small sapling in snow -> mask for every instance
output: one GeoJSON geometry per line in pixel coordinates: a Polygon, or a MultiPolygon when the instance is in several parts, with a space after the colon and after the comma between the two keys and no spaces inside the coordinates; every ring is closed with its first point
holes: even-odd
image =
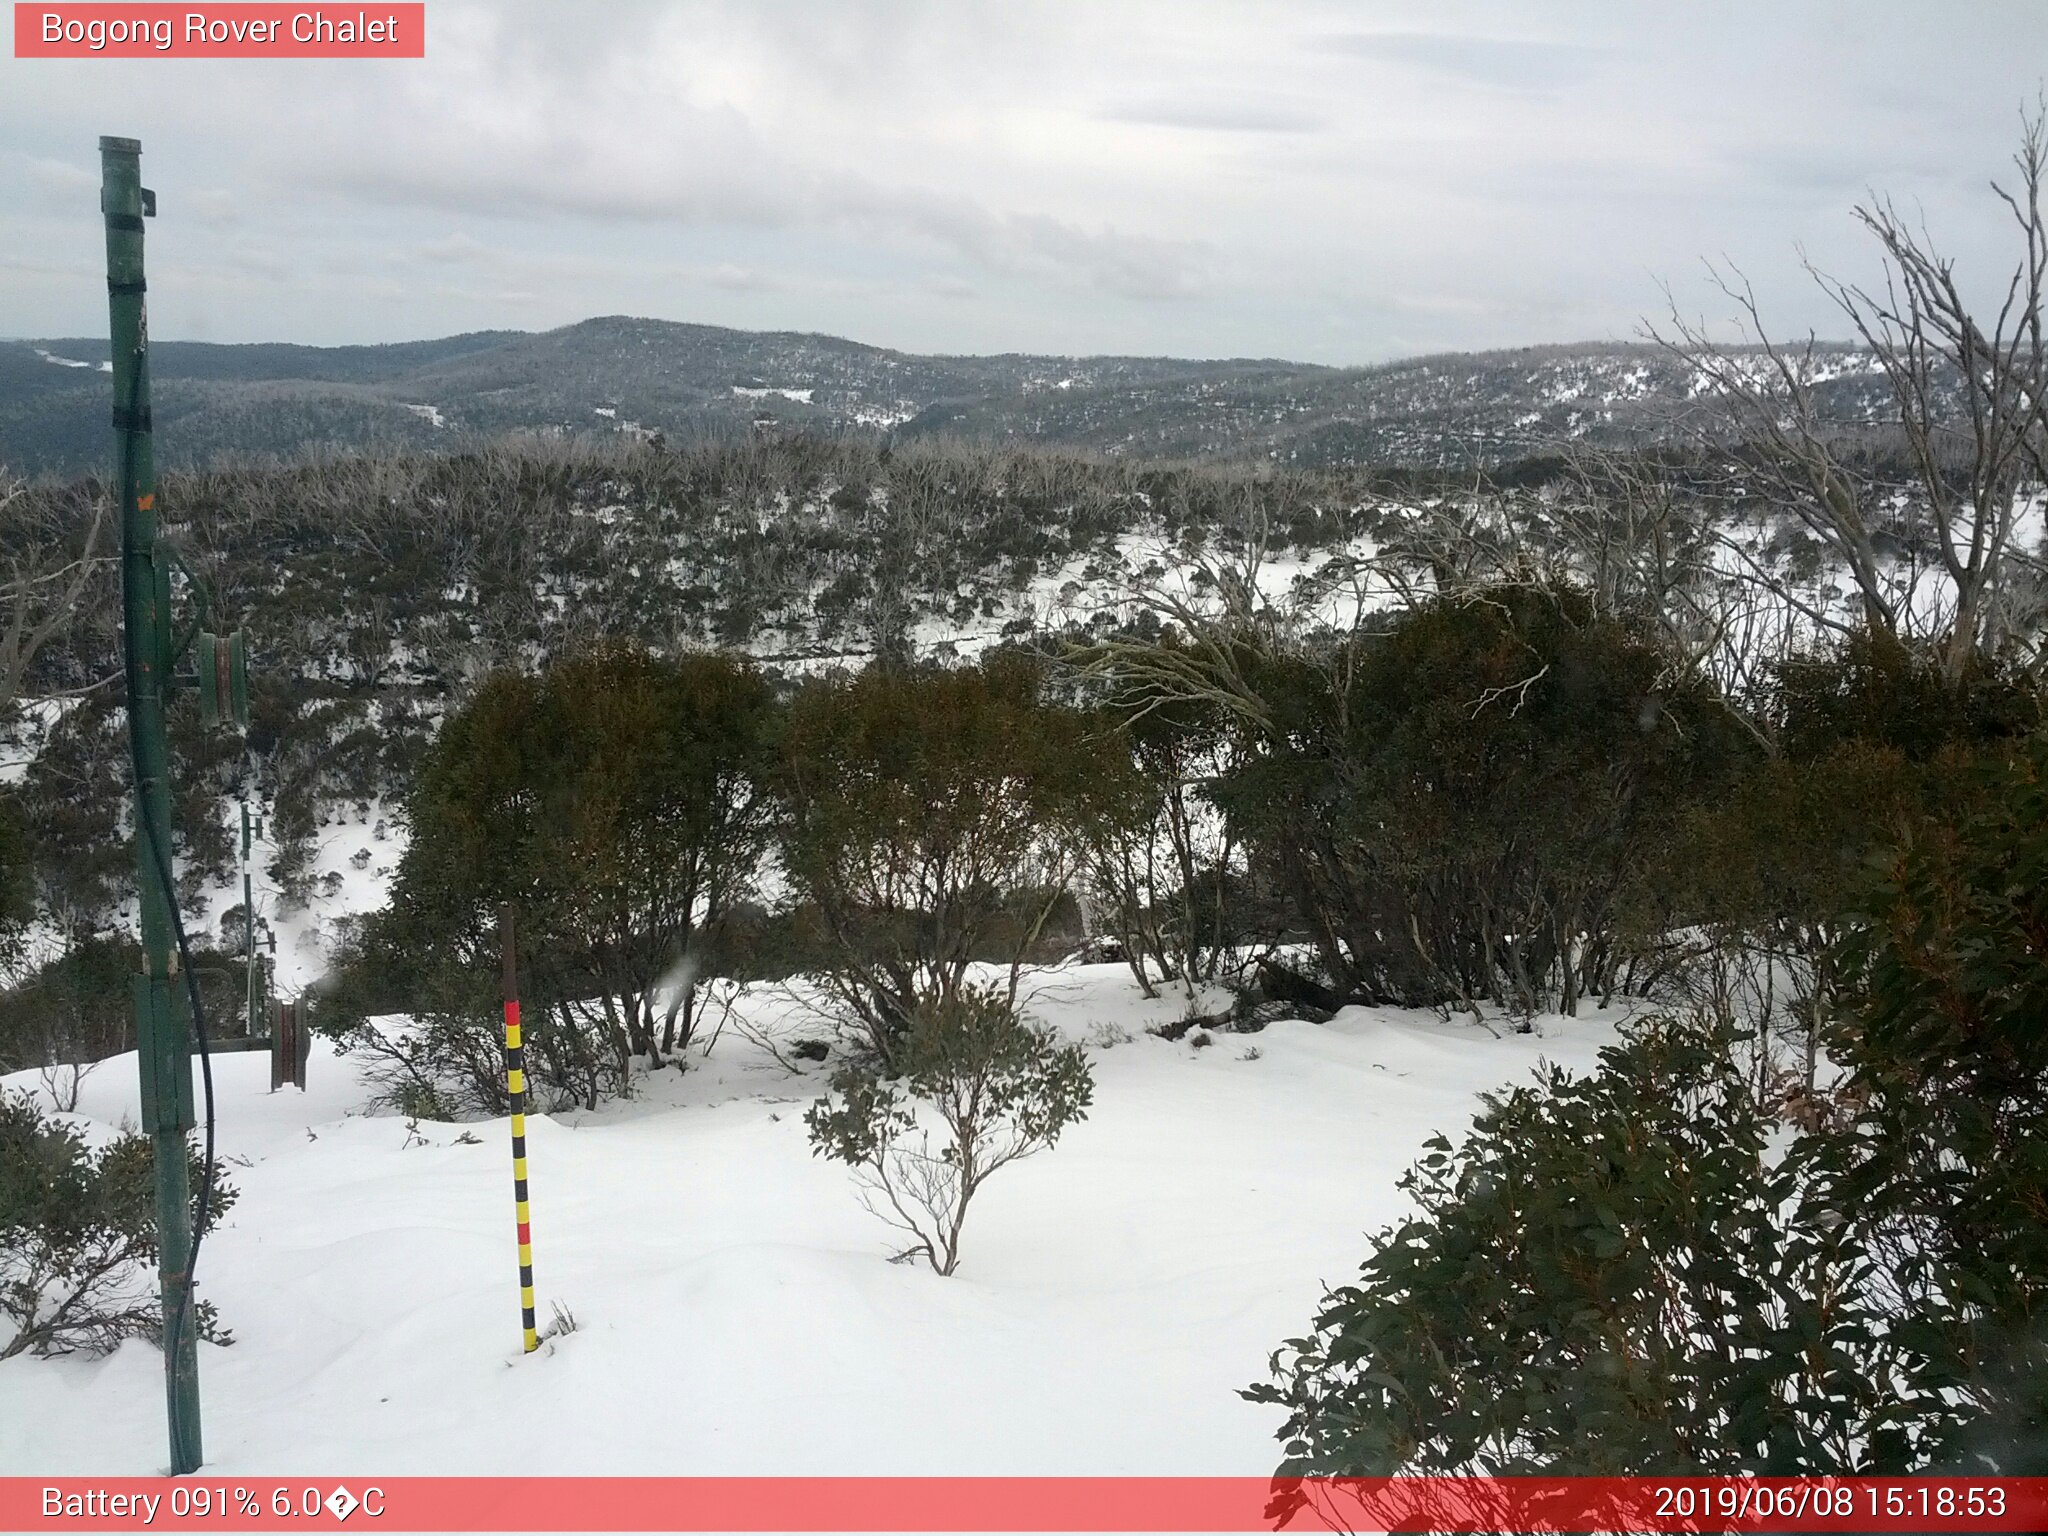
{"type": "Polygon", "coordinates": [[[873,1061],[848,1065],[833,1077],[831,1094],[814,1104],[806,1118],[815,1152],[854,1167],[865,1207],[914,1241],[899,1258],[922,1256],[943,1276],[954,1273],[967,1207],[986,1179],[1002,1166],[1054,1145],[1068,1125],[1085,1117],[1094,1087],[1084,1048],[1059,1044],[1049,1032],[1026,1023],[1000,993],[966,989],[947,1000],[922,1003],[912,1014],[892,1053],[896,1077],[873,1061]]]}

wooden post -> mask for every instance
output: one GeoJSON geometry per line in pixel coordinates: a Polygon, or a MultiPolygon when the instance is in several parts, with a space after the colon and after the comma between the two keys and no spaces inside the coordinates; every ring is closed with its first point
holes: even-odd
{"type": "Polygon", "coordinates": [[[280,1002],[275,1005],[273,1028],[267,1042],[271,1057],[271,1092],[289,1083],[303,1092],[306,1085],[306,1066],[310,1051],[310,1001],[280,1002]]]}
{"type": "Polygon", "coordinates": [[[281,1001],[275,1006],[271,1042],[271,1091],[275,1092],[290,1079],[296,1044],[295,1040],[296,1028],[295,1009],[291,1003],[281,1001]]]}

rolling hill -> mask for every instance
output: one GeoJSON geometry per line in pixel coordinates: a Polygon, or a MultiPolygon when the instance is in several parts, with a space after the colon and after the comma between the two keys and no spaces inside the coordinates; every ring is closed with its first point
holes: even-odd
{"type": "MultiPolygon", "coordinates": [[[[1699,383],[1685,364],[1646,344],[1597,343],[1430,357],[1349,370],[1266,359],[915,355],[814,334],[756,332],[608,316],[542,333],[488,332],[384,346],[317,347],[157,341],[151,355],[160,463],[193,468],[226,460],[445,446],[472,436],[527,431],[696,437],[786,429],[1042,443],[1132,458],[1253,457],[1317,470],[1367,464],[1466,467],[1514,460],[1580,439],[1624,447],[1663,440],[1695,410],[1699,383]]],[[[71,477],[101,468],[108,450],[104,340],[59,338],[0,343],[0,462],[25,475],[71,477]]],[[[1830,347],[1823,406],[1846,426],[1881,419],[1887,396],[1867,354],[1830,347]]]]}

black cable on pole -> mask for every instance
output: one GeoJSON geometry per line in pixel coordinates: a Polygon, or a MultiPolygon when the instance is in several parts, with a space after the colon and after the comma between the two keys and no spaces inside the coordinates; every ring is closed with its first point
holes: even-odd
{"type": "MultiPolygon", "coordinates": [[[[164,1347],[173,1369],[194,1300],[196,1264],[210,1214],[215,1173],[216,1102],[210,1059],[210,1040],[162,828],[155,819],[151,796],[143,789],[143,772],[137,732],[139,661],[126,601],[122,620],[124,671],[132,770],[136,781],[138,830],[146,841],[163,895],[186,986],[201,1067],[204,1108],[202,1177],[187,1265],[164,1347]]],[[[131,573],[129,541],[132,529],[126,512],[136,499],[134,423],[142,385],[144,361],[139,356],[132,371],[123,442],[121,486],[123,515],[123,599],[131,573]]]]}

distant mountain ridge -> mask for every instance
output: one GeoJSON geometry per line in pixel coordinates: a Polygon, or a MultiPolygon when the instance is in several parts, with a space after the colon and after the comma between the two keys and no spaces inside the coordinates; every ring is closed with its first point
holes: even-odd
{"type": "MultiPolygon", "coordinates": [[[[1525,457],[1577,439],[1624,445],[1660,441],[1696,407],[1699,382],[1679,360],[1648,344],[1594,343],[1418,358],[1354,369],[1263,359],[914,355],[824,335],[742,330],[612,316],[539,333],[490,331],[391,345],[330,347],[157,341],[150,352],[159,464],[192,467],[227,459],[447,447],[469,435],[521,430],[688,435],[793,429],[1020,440],[1147,458],[1257,457],[1315,469],[1359,465],[1477,466],[1525,457]]],[[[0,463],[27,475],[77,476],[103,468],[107,451],[106,340],[60,338],[0,343],[0,463]]],[[[1834,346],[1822,406],[1845,425],[1881,419],[1888,398],[1871,357],[1834,346]]]]}

